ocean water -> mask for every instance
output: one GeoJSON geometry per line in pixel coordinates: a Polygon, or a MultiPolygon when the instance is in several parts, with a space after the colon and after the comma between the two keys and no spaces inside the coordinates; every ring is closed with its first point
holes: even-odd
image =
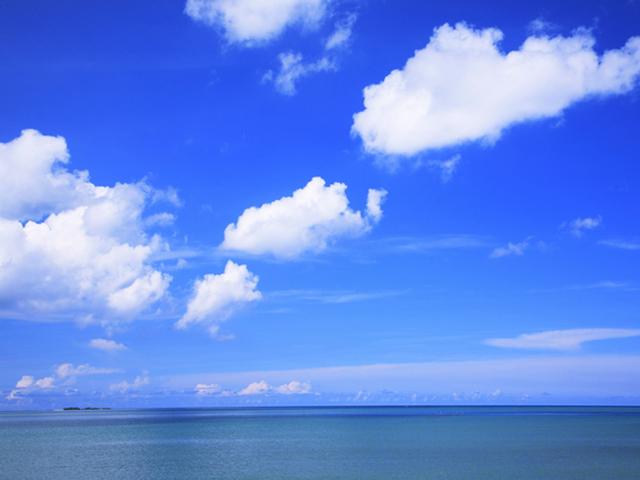
{"type": "Polygon", "coordinates": [[[340,408],[187,409],[0,413],[0,479],[136,479],[282,479],[479,480],[499,479],[564,480],[640,480],[640,408],[558,407],[356,407],[340,408]]]}

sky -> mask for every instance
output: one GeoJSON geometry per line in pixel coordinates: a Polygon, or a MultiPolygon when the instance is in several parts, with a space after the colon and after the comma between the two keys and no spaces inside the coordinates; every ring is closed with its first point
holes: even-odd
{"type": "Polygon", "coordinates": [[[441,2],[366,0],[111,0],[81,1],[0,0],[0,410],[89,406],[124,407],[368,404],[638,404],[640,400],[640,135],[640,3],[635,1],[441,2]]]}

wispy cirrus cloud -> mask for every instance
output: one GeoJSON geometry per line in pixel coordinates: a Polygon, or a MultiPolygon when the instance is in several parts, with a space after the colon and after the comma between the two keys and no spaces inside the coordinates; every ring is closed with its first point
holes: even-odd
{"type": "Polygon", "coordinates": [[[598,282],[586,284],[576,284],[567,286],[564,290],[604,290],[615,291],[634,292],[640,290],[640,287],[632,283],[608,280],[598,282]]]}
{"type": "Polygon", "coordinates": [[[585,343],[594,341],[616,339],[634,337],[640,336],[640,329],[600,328],[586,328],[582,329],[555,330],[524,334],[510,338],[493,338],[485,340],[486,344],[495,347],[517,349],[560,350],[574,350],[578,349],[585,343]]]}
{"type": "Polygon", "coordinates": [[[607,240],[602,240],[598,242],[598,244],[609,247],[617,249],[633,251],[640,250],[640,241],[633,240],[613,239],[605,239],[607,240]]]}
{"type": "Polygon", "coordinates": [[[361,291],[342,291],[320,290],[305,290],[295,289],[293,290],[286,290],[270,292],[265,295],[267,299],[276,300],[284,299],[288,301],[295,300],[321,303],[328,304],[341,304],[370,301],[380,299],[397,297],[406,294],[406,290],[361,291]]]}
{"type": "Polygon", "coordinates": [[[63,363],[56,367],[55,371],[58,378],[63,379],[71,377],[95,375],[107,375],[119,372],[119,369],[94,367],[88,364],[83,364],[75,365],[71,363],[63,363]]]}
{"type": "Polygon", "coordinates": [[[384,252],[400,254],[405,253],[432,253],[443,250],[462,250],[484,248],[490,246],[494,243],[489,237],[470,234],[438,234],[440,235],[418,236],[405,236],[389,237],[370,242],[373,248],[381,248],[384,252]]]}

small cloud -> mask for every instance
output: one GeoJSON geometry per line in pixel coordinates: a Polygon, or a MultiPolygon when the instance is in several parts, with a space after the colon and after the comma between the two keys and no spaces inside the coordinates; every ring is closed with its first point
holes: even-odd
{"type": "Polygon", "coordinates": [[[558,25],[554,23],[549,21],[542,17],[538,17],[531,21],[528,25],[528,29],[531,33],[538,34],[542,34],[552,32],[558,29],[558,25]]]}
{"type": "Polygon", "coordinates": [[[327,40],[324,46],[324,53],[314,61],[304,62],[302,53],[296,52],[285,52],[278,55],[280,66],[277,71],[269,70],[263,77],[263,82],[273,83],[275,87],[280,93],[291,96],[297,93],[296,83],[303,78],[316,73],[334,71],[338,69],[339,52],[348,45],[356,18],[355,14],[351,14],[345,19],[337,23],[335,30],[327,40]]]}
{"type": "Polygon", "coordinates": [[[125,381],[110,385],[110,390],[116,392],[122,393],[126,393],[130,391],[134,391],[138,390],[142,387],[150,384],[150,377],[146,374],[138,376],[131,382],[125,381]]]}
{"type": "Polygon", "coordinates": [[[382,204],[386,198],[388,192],[383,189],[369,189],[367,198],[366,213],[368,217],[372,219],[375,224],[380,221],[382,217],[383,213],[381,207],[382,204]]]}
{"type": "Polygon", "coordinates": [[[575,350],[580,348],[583,343],[600,340],[624,338],[640,336],[640,329],[593,328],[588,329],[574,329],[546,331],[528,334],[524,334],[511,338],[494,338],[485,340],[485,344],[496,347],[504,348],[521,349],[560,350],[575,350]]]}
{"type": "Polygon", "coordinates": [[[21,389],[27,388],[34,384],[34,376],[25,375],[21,377],[21,378],[16,384],[16,388],[21,389]]]}
{"type": "Polygon", "coordinates": [[[55,370],[55,375],[51,376],[47,376],[37,379],[30,375],[23,375],[17,382],[15,387],[6,398],[8,400],[19,400],[31,393],[40,390],[50,390],[56,387],[56,379],[69,381],[78,376],[116,373],[118,370],[93,367],[87,364],[75,366],[70,363],[64,363],[57,366],[55,370]]]}
{"type": "Polygon", "coordinates": [[[37,388],[47,390],[45,389],[50,389],[54,387],[54,384],[55,380],[53,377],[49,376],[36,380],[34,384],[37,388]]]}
{"type": "Polygon", "coordinates": [[[529,247],[529,238],[523,241],[518,243],[513,243],[509,242],[506,246],[500,247],[495,248],[490,254],[490,258],[494,259],[509,256],[520,256],[524,255],[525,250],[529,247]]]}
{"type": "Polygon", "coordinates": [[[27,395],[35,391],[42,390],[49,390],[55,388],[55,378],[51,376],[44,377],[36,380],[33,376],[27,375],[23,375],[17,382],[15,388],[11,390],[9,394],[5,398],[6,400],[13,401],[18,401],[22,399],[27,395]]]}
{"type": "Polygon", "coordinates": [[[183,258],[179,258],[176,262],[175,267],[176,270],[180,270],[185,268],[189,265],[188,264],[187,260],[183,258]]]}
{"type": "Polygon", "coordinates": [[[274,389],[278,393],[286,395],[297,394],[307,394],[311,393],[311,384],[294,380],[288,383],[279,386],[274,389]]]}
{"type": "Polygon", "coordinates": [[[289,395],[298,394],[298,395],[311,393],[311,384],[309,383],[293,380],[288,383],[273,387],[263,380],[251,383],[237,393],[237,395],[242,396],[265,395],[265,394],[274,393],[284,395],[289,395]]]}
{"type": "Polygon", "coordinates": [[[271,387],[266,381],[262,380],[261,381],[252,383],[248,385],[237,393],[241,396],[259,395],[268,393],[271,389],[271,387]]]}
{"type": "Polygon", "coordinates": [[[325,44],[325,50],[331,50],[344,47],[350,41],[354,24],[357,19],[357,15],[352,13],[342,20],[336,23],[334,31],[327,40],[325,44]]]}
{"type": "Polygon", "coordinates": [[[198,383],[194,388],[196,395],[204,397],[205,396],[210,396],[219,393],[221,390],[218,384],[208,384],[198,383]]]}
{"type": "Polygon", "coordinates": [[[108,339],[97,338],[90,340],[89,345],[92,348],[108,352],[112,352],[121,351],[127,349],[127,348],[124,344],[116,342],[116,341],[108,339]]]}
{"type": "Polygon", "coordinates": [[[244,305],[260,300],[263,296],[257,288],[259,277],[248,270],[247,265],[240,265],[228,260],[223,273],[217,274],[207,274],[195,282],[192,296],[187,306],[187,310],[176,324],[177,328],[184,329],[194,324],[205,325],[213,336],[220,339],[229,339],[219,335],[219,324],[224,321],[238,309],[244,305]]]}
{"type": "Polygon", "coordinates": [[[169,187],[165,189],[160,189],[154,188],[151,193],[152,197],[151,199],[152,203],[167,203],[172,205],[176,207],[181,207],[183,204],[176,189],[172,187],[169,187]]]}
{"type": "Polygon", "coordinates": [[[561,226],[561,228],[569,232],[574,236],[578,238],[582,237],[585,231],[593,230],[600,226],[602,222],[602,216],[598,216],[596,217],[591,217],[577,218],[571,221],[563,223],[561,226]]]}
{"type": "Polygon", "coordinates": [[[448,183],[457,169],[461,159],[461,155],[457,154],[450,158],[449,159],[440,161],[432,160],[426,163],[430,166],[436,168],[440,170],[441,180],[444,183],[448,183]]]}
{"type": "Polygon", "coordinates": [[[313,62],[303,62],[303,54],[291,52],[281,53],[278,57],[281,66],[278,71],[269,70],[263,77],[263,82],[271,82],[280,93],[291,96],[297,93],[296,85],[299,80],[314,73],[330,71],[336,69],[336,65],[334,61],[328,57],[324,56],[313,62]]]}

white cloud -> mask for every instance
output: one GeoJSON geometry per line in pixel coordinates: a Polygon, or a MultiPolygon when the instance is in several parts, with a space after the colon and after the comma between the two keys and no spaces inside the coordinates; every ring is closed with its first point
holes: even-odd
{"type": "Polygon", "coordinates": [[[275,393],[284,395],[301,394],[307,394],[311,393],[311,384],[294,380],[275,387],[272,386],[264,380],[251,383],[237,393],[237,395],[242,396],[262,395],[270,393],[275,393]]]}
{"type": "Polygon", "coordinates": [[[238,395],[243,396],[255,395],[259,395],[267,393],[271,390],[271,386],[263,380],[258,382],[254,382],[248,385],[244,388],[238,392],[238,395]]]}
{"type": "Polygon", "coordinates": [[[382,189],[369,189],[367,197],[367,204],[366,206],[367,216],[371,218],[374,222],[378,222],[382,219],[383,212],[381,207],[386,197],[388,192],[382,189]]]}
{"type": "Polygon", "coordinates": [[[558,29],[557,25],[541,17],[538,17],[530,22],[528,25],[528,30],[533,33],[538,34],[543,34],[558,29]]]}
{"type": "Polygon", "coordinates": [[[577,237],[581,237],[585,231],[592,230],[600,226],[602,222],[602,217],[599,216],[595,217],[591,217],[577,218],[569,222],[567,222],[561,225],[561,228],[565,229],[573,235],[577,237]]]}
{"type": "Polygon", "coordinates": [[[98,186],[90,182],[87,172],[70,172],[65,168],[69,155],[63,138],[43,135],[34,130],[24,130],[20,137],[0,146],[0,306],[18,316],[42,318],[96,318],[106,323],[127,320],[161,298],[167,290],[171,277],[154,269],[150,264],[152,255],[166,247],[160,237],[146,235],[143,214],[146,207],[158,193],[143,183],[131,184],[119,183],[112,187],[98,186]]]}
{"type": "Polygon", "coordinates": [[[490,258],[498,258],[515,255],[516,256],[522,256],[529,245],[529,241],[527,240],[521,241],[523,242],[513,243],[509,242],[506,246],[500,247],[495,248],[490,255],[490,258]]]}
{"type": "Polygon", "coordinates": [[[15,387],[5,398],[6,400],[17,401],[22,399],[29,394],[35,391],[42,390],[49,390],[55,388],[55,378],[50,376],[44,377],[37,379],[29,375],[23,375],[17,382],[15,387]]]}
{"type": "Polygon", "coordinates": [[[34,376],[25,375],[21,377],[21,378],[16,384],[16,388],[21,389],[27,388],[34,384],[34,376]]]}
{"type": "Polygon", "coordinates": [[[296,88],[296,84],[298,80],[311,74],[321,72],[335,70],[336,64],[333,59],[324,56],[314,62],[304,62],[302,53],[287,52],[277,55],[281,66],[277,72],[270,70],[263,76],[263,81],[268,82],[272,82],[277,90],[281,93],[287,95],[293,95],[297,92],[296,88]]]}
{"type": "Polygon", "coordinates": [[[142,374],[144,375],[136,376],[132,382],[124,381],[114,384],[110,385],[110,390],[116,392],[125,393],[138,390],[143,387],[150,384],[150,377],[146,374],[142,374]]]}
{"type": "Polygon", "coordinates": [[[210,26],[218,26],[223,28],[229,41],[250,45],[273,39],[282,33],[287,27],[298,24],[308,27],[314,27],[323,18],[329,0],[186,0],[185,13],[193,19],[210,26]]]}
{"type": "Polygon", "coordinates": [[[98,368],[85,364],[75,366],[70,363],[64,363],[55,367],[55,376],[47,376],[37,379],[30,375],[23,375],[17,383],[15,387],[6,398],[8,400],[19,400],[31,393],[41,390],[50,390],[56,388],[56,379],[69,381],[78,376],[109,374],[119,371],[114,369],[98,368]]]}
{"type": "Polygon", "coordinates": [[[387,290],[367,292],[330,290],[326,291],[320,290],[311,290],[294,289],[271,292],[266,295],[273,300],[284,299],[289,303],[293,300],[298,300],[322,303],[325,304],[342,304],[375,300],[394,297],[402,295],[407,292],[399,290],[387,290]]]}
{"type": "Polygon", "coordinates": [[[61,137],[45,136],[34,130],[24,130],[19,137],[7,143],[0,143],[0,218],[8,218],[23,220],[39,217],[50,212],[72,207],[76,204],[95,195],[95,187],[88,182],[88,172],[68,172],[61,166],[69,162],[69,156],[65,139],[61,137]]]}
{"type": "Polygon", "coordinates": [[[436,168],[440,170],[441,178],[442,182],[446,183],[450,181],[458,167],[461,157],[460,155],[455,155],[448,159],[440,161],[432,160],[428,161],[428,165],[436,168]]]}
{"type": "Polygon", "coordinates": [[[344,48],[350,41],[352,34],[353,26],[357,18],[356,14],[350,14],[344,19],[336,23],[334,32],[330,35],[325,44],[325,49],[327,51],[339,48],[344,48]]]}
{"type": "Polygon", "coordinates": [[[640,242],[636,241],[632,241],[616,239],[610,239],[608,240],[603,240],[598,242],[599,244],[618,249],[627,250],[640,250],[640,242]]]}
{"type": "Polygon", "coordinates": [[[40,389],[47,390],[53,388],[54,386],[55,379],[53,377],[49,376],[48,377],[44,377],[35,381],[34,386],[40,389]]]}
{"type": "Polygon", "coordinates": [[[90,340],[89,345],[92,348],[108,352],[112,352],[119,351],[127,349],[127,347],[123,344],[110,339],[97,338],[90,340]]]}
{"type": "Polygon", "coordinates": [[[281,385],[275,388],[275,392],[286,395],[297,394],[307,394],[311,393],[311,384],[294,380],[292,381],[281,385]]]}
{"type": "Polygon", "coordinates": [[[175,221],[175,215],[167,212],[161,212],[149,216],[144,219],[144,225],[147,227],[151,227],[158,226],[163,227],[172,225],[175,221]]]}
{"type": "Polygon", "coordinates": [[[259,278],[248,270],[247,265],[238,265],[232,261],[228,261],[222,274],[208,274],[195,282],[193,294],[188,304],[186,314],[175,324],[179,328],[183,329],[195,324],[201,324],[207,327],[211,335],[218,336],[219,324],[228,318],[232,313],[245,304],[262,299],[261,293],[256,289],[259,278]]]}
{"type": "Polygon", "coordinates": [[[196,395],[201,396],[210,396],[219,393],[220,389],[219,385],[215,384],[208,384],[198,383],[194,388],[196,395]]]}
{"type": "Polygon", "coordinates": [[[266,254],[285,259],[295,258],[306,252],[321,252],[332,242],[343,237],[356,237],[368,232],[371,228],[382,216],[380,205],[386,193],[381,190],[370,190],[368,196],[369,210],[364,215],[349,208],[349,201],[346,195],[346,185],[342,183],[334,183],[328,186],[322,178],[316,176],[304,187],[297,190],[291,195],[257,207],[250,207],[243,212],[235,223],[228,225],[225,230],[222,249],[258,255],[266,254]]]}
{"type": "Polygon", "coordinates": [[[125,314],[142,310],[145,306],[156,302],[163,296],[169,285],[170,281],[170,277],[157,271],[152,271],[144,276],[136,279],[128,286],[115,291],[110,294],[108,298],[108,304],[110,308],[116,312],[125,314]]]}
{"type": "Polygon", "coordinates": [[[489,239],[480,236],[463,234],[453,235],[437,235],[425,237],[392,237],[384,239],[379,242],[379,246],[384,252],[401,253],[426,253],[441,250],[452,250],[461,249],[482,248],[490,246],[489,239]]]}
{"type": "Polygon", "coordinates": [[[57,366],[55,370],[56,376],[62,379],[79,376],[98,375],[104,375],[119,372],[115,369],[94,367],[88,364],[82,364],[75,366],[70,363],[64,363],[57,366]]]}
{"type": "Polygon", "coordinates": [[[290,52],[281,53],[278,57],[280,64],[279,71],[269,70],[263,77],[263,81],[272,82],[277,90],[284,95],[294,95],[297,91],[296,84],[301,79],[315,73],[333,71],[338,69],[338,61],[340,54],[348,45],[356,17],[353,13],[345,19],[336,23],[335,30],[325,43],[324,52],[317,60],[310,62],[304,62],[302,53],[290,52]]]}
{"type": "Polygon", "coordinates": [[[626,282],[622,282],[607,280],[597,282],[585,284],[575,284],[564,287],[565,290],[592,290],[599,289],[614,290],[618,290],[635,291],[636,287],[626,282]]]}
{"type": "Polygon", "coordinates": [[[392,71],[381,83],[364,88],[364,110],[354,115],[352,131],[361,137],[367,152],[389,155],[410,156],[424,151],[478,140],[495,141],[506,127],[522,122],[556,116],[572,104],[589,96],[619,94],[630,91],[635,85],[640,69],[640,37],[633,37],[620,49],[608,51],[599,56],[594,49],[595,39],[584,28],[567,37],[530,36],[519,49],[504,54],[497,47],[504,34],[495,28],[477,30],[461,23],[453,27],[447,24],[437,28],[426,47],[416,52],[401,69],[392,71]]]}
{"type": "Polygon", "coordinates": [[[494,338],[486,340],[485,343],[492,346],[504,348],[525,349],[564,350],[574,350],[580,348],[583,343],[599,340],[613,339],[640,336],[640,329],[595,328],[589,328],[587,329],[574,329],[547,331],[528,334],[523,334],[513,338],[494,338]]]}

